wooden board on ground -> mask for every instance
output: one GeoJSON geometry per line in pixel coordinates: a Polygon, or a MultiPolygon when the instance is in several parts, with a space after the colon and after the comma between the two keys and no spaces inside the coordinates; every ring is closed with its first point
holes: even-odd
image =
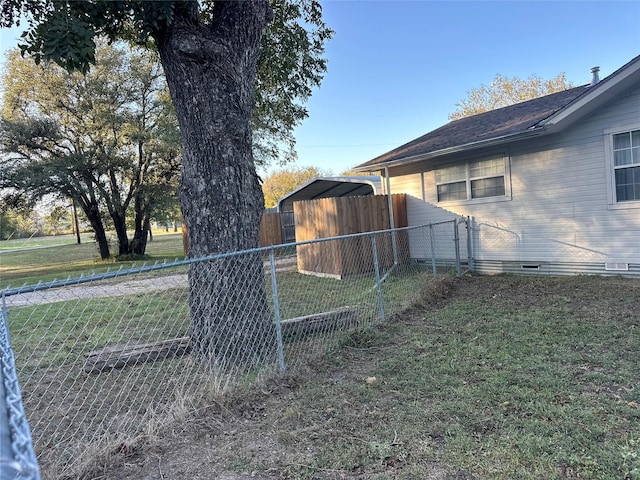
{"type": "Polygon", "coordinates": [[[344,307],[331,311],[298,317],[285,320],[281,322],[283,337],[298,335],[304,335],[329,330],[345,330],[355,326],[357,319],[356,310],[352,307],[344,307]]]}
{"type": "MultiPolygon", "coordinates": [[[[184,355],[190,353],[190,337],[183,337],[174,339],[140,345],[107,347],[88,353],[83,366],[84,373],[99,373],[104,371],[156,361],[184,355]]],[[[354,307],[343,307],[338,309],[321,313],[297,317],[281,321],[282,337],[301,336],[324,331],[346,330],[355,326],[357,321],[357,315],[354,307]]]]}
{"type": "Polygon", "coordinates": [[[163,360],[171,357],[185,355],[190,351],[189,336],[175,339],[139,345],[120,347],[108,347],[98,350],[89,353],[84,363],[83,370],[87,373],[97,373],[102,371],[144,363],[151,361],[163,360]]]}

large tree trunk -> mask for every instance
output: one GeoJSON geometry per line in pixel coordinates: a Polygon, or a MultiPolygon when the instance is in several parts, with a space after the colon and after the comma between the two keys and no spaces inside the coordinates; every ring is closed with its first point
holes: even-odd
{"type": "MultiPolygon", "coordinates": [[[[259,242],[259,225],[264,203],[253,160],[251,122],[254,99],[255,74],[261,33],[271,14],[268,0],[215,2],[212,25],[200,25],[194,2],[176,10],[171,24],[166,32],[156,38],[161,60],[177,113],[182,139],[183,171],[181,189],[181,204],[188,230],[189,256],[193,258],[257,247],[259,242]]],[[[262,260],[258,253],[192,264],[189,271],[190,291],[192,354],[212,365],[249,367],[270,362],[276,357],[275,330],[267,303],[262,260]]]]}
{"type": "Polygon", "coordinates": [[[111,212],[111,215],[118,240],[118,255],[126,255],[130,253],[129,242],[128,233],[127,235],[126,217],[124,212],[111,212]]]}
{"type": "Polygon", "coordinates": [[[80,202],[81,207],[93,230],[98,247],[100,256],[102,260],[106,260],[110,258],[110,252],[106,232],[102,220],[99,207],[97,204],[80,202]]]}
{"type": "MultiPolygon", "coordinates": [[[[147,242],[150,232],[150,217],[148,211],[142,207],[141,202],[136,201],[136,205],[134,210],[135,214],[134,222],[135,224],[134,235],[129,245],[131,253],[137,255],[144,255],[146,250],[147,242]]],[[[149,238],[150,242],[153,238],[149,238]]]]}

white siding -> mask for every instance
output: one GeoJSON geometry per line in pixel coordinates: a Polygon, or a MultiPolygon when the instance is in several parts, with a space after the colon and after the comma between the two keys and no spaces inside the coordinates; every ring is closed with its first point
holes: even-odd
{"type": "MultiPolygon", "coordinates": [[[[572,264],[568,271],[581,271],[580,265],[594,265],[604,267],[604,263],[613,261],[640,265],[640,207],[619,209],[610,208],[608,199],[605,130],[640,123],[640,85],[559,134],[512,144],[502,150],[510,159],[511,179],[511,199],[485,203],[461,202],[441,208],[436,205],[433,169],[422,164],[392,170],[392,193],[405,192],[409,194],[408,209],[410,226],[440,221],[459,215],[474,217],[474,256],[480,266],[485,263],[494,265],[494,270],[499,271],[494,262],[514,262],[522,264],[548,263],[561,265],[572,264]]],[[[480,152],[481,156],[495,155],[495,151],[480,152]]]]}
{"type": "MultiPolygon", "coordinates": [[[[423,173],[415,173],[414,174],[400,175],[391,178],[391,193],[407,193],[407,207],[408,225],[413,226],[435,224],[430,230],[422,230],[410,231],[410,254],[413,259],[426,261],[435,256],[438,262],[449,264],[455,262],[455,249],[453,225],[441,223],[462,218],[459,214],[436,206],[423,200],[423,173]],[[415,238],[419,235],[429,236],[429,238],[415,238]]],[[[458,229],[459,236],[458,243],[461,257],[465,262],[468,257],[467,252],[467,233],[465,225],[460,225],[458,229]]]]}

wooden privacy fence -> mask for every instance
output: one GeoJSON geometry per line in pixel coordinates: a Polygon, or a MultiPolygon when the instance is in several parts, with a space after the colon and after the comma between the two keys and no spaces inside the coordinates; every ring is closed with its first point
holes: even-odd
{"type": "MultiPolygon", "coordinates": [[[[294,212],[285,212],[281,213],[269,212],[263,213],[260,226],[260,247],[279,245],[286,242],[306,240],[388,229],[390,224],[389,218],[387,195],[371,196],[328,198],[306,201],[294,202],[294,212]],[[292,217],[295,217],[295,238],[283,238],[283,230],[292,236],[292,217]],[[296,203],[300,212],[296,211],[296,203]],[[283,229],[283,220],[285,224],[283,229]]],[[[392,199],[392,204],[395,227],[407,227],[406,194],[393,194],[392,199]]],[[[183,246],[186,257],[188,253],[188,230],[183,218],[182,225],[183,246]]]]}
{"type": "MultiPolygon", "coordinates": [[[[280,214],[278,213],[269,213],[265,212],[262,217],[260,227],[260,247],[282,244],[282,234],[280,214]]],[[[183,217],[182,220],[182,230],[183,248],[185,257],[188,256],[189,245],[188,234],[188,230],[183,217]]]]}
{"type": "MultiPolygon", "coordinates": [[[[380,230],[386,230],[390,228],[388,201],[387,194],[373,196],[328,198],[294,202],[296,242],[380,230]]],[[[341,278],[370,273],[374,270],[372,244],[370,237],[362,237],[297,246],[298,272],[341,278]]],[[[395,263],[406,263],[409,259],[408,236],[405,231],[377,236],[378,263],[383,269],[395,263]]],[[[406,194],[392,195],[392,207],[395,227],[407,227],[406,194]]]]}
{"type": "Polygon", "coordinates": [[[281,217],[279,213],[268,213],[264,212],[262,216],[260,228],[260,246],[262,247],[276,245],[283,243],[282,238],[282,234],[281,217]]]}

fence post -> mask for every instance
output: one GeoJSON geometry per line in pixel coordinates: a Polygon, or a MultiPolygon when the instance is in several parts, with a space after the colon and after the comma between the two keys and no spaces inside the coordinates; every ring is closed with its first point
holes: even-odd
{"type": "Polygon", "coordinates": [[[430,243],[431,253],[432,263],[433,275],[435,279],[437,275],[436,261],[435,254],[434,236],[433,231],[433,224],[429,224],[429,229],[430,243]]]}
{"type": "Polygon", "coordinates": [[[7,344],[10,345],[10,337],[8,321],[9,321],[9,312],[7,307],[5,290],[1,292],[0,302],[1,300],[0,309],[0,321],[2,322],[2,326],[0,328],[4,327],[4,332],[7,337],[7,344]]]}
{"type": "Polygon", "coordinates": [[[391,194],[387,191],[387,197],[389,220],[389,227],[392,232],[392,248],[394,265],[398,265],[398,257],[396,235],[396,231],[394,214],[393,205],[393,199],[391,194]]]}
{"type": "Polygon", "coordinates": [[[458,219],[453,220],[454,232],[454,242],[455,246],[456,264],[456,273],[458,277],[461,275],[460,257],[459,232],[458,228],[459,226],[458,219]]]}
{"type": "Polygon", "coordinates": [[[277,339],[278,358],[279,368],[282,373],[285,369],[285,365],[281,319],[276,274],[274,248],[269,249],[270,268],[272,287],[272,292],[274,304],[274,309],[276,329],[277,339]]]}
{"type": "Polygon", "coordinates": [[[465,222],[467,233],[467,254],[468,270],[473,272],[473,266],[472,243],[472,238],[471,217],[467,215],[465,222]]]}
{"type": "Polygon", "coordinates": [[[21,478],[27,480],[40,480],[39,469],[33,448],[32,438],[24,411],[15,365],[15,359],[10,345],[8,325],[8,314],[5,295],[2,291],[0,311],[0,478],[21,478]]]}
{"type": "Polygon", "coordinates": [[[4,385],[5,381],[5,357],[9,357],[5,353],[5,349],[9,348],[9,340],[8,325],[6,320],[6,305],[4,292],[2,293],[0,311],[0,413],[0,478],[12,478],[16,477],[18,465],[13,459],[13,454],[11,446],[12,435],[11,434],[9,416],[10,414],[6,399],[8,395],[4,385]],[[5,337],[7,344],[5,346],[5,337]]]}
{"type": "Polygon", "coordinates": [[[385,321],[384,307],[381,289],[381,283],[379,267],[377,250],[377,246],[376,242],[375,235],[371,235],[372,245],[372,251],[374,264],[374,268],[376,280],[376,284],[378,297],[378,303],[381,323],[385,321]]]}

